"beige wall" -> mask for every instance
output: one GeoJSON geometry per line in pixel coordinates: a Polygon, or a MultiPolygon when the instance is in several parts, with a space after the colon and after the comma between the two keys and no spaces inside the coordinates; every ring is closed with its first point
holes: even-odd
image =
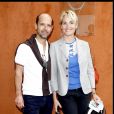
{"type": "MultiPolygon", "coordinates": [[[[15,74],[14,69],[14,55],[16,47],[19,43],[27,38],[32,34],[30,33],[34,33],[34,25],[35,19],[38,13],[45,12],[45,11],[50,13],[53,17],[55,24],[54,31],[50,39],[49,40],[50,42],[54,41],[58,38],[60,33],[58,21],[60,12],[63,8],[63,3],[57,2],[0,2],[0,113],[3,114],[20,114],[20,113],[15,106],[14,100],[15,96],[14,78],[15,74]]],[[[84,40],[88,41],[91,47],[92,54],[94,55],[95,59],[95,63],[100,76],[100,80],[98,84],[97,85],[97,92],[104,102],[105,106],[106,106],[107,114],[112,114],[112,61],[112,2],[96,2],[95,5],[95,34],[94,36],[82,37],[81,35],[80,39],[84,39],[84,40]]],[[[90,9],[86,11],[85,12],[85,13],[89,11],[90,9]]]]}

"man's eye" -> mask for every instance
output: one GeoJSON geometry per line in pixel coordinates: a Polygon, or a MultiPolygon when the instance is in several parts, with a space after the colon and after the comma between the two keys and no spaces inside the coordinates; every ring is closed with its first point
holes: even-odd
{"type": "Polygon", "coordinates": [[[51,27],[51,25],[48,25],[48,27],[51,27]]]}
{"type": "Polygon", "coordinates": [[[40,25],[45,25],[42,23],[40,23],[40,25]]]}

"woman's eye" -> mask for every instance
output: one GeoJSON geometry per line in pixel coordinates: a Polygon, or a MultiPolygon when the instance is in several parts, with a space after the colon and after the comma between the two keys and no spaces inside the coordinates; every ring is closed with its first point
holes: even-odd
{"type": "Polygon", "coordinates": [[[67,23],[65,22],[61,23],[64,25],[67,23]]]}
{"type": "Polygon", "coordinates": [[[72,21],[70,21],[70,24],[74,24],[74,22],[72,21]]]}

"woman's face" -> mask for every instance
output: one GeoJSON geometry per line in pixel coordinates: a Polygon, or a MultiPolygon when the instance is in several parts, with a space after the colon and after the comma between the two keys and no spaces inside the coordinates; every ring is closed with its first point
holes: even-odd
{"type": "Polygon", "coordinates": [[[66,15],[63,17],[63,18],[61,26],[61,29],[64,36],[70,36],[74,35],[74,34],[76,30],[77,26],[76,20],[74,20],[66,15]]]}

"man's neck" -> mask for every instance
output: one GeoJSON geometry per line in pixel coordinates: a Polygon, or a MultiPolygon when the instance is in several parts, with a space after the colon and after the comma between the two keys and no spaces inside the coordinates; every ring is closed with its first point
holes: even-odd
{"type": "Polygon", "coordinates": [[[38,35],[37,34],[36,38],[40,44],[41,44],[45,47],[46,46],[46,42],[47,40],[42,38],[38,35]]]}

